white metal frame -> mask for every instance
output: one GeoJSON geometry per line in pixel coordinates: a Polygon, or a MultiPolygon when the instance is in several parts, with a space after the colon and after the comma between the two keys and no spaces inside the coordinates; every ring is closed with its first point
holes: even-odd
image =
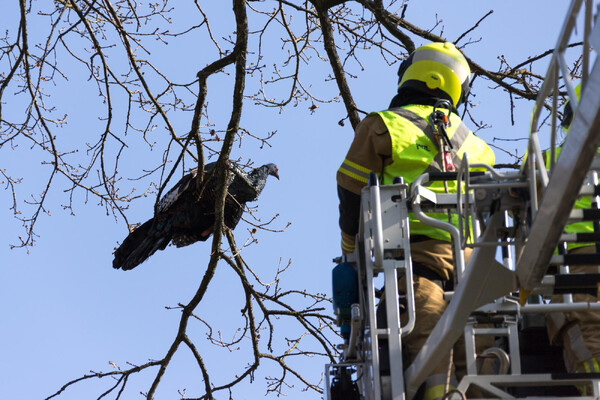
{"type": "Polygon", "coordinates": [[[412,266],[410,260],[410,233],[408,228],[407,186],[403,183],[380,187],[377,183],[363,189],[360,233],[357,260],[361,288],[360,295],[363,315],[356,319],[352,332],[357,352],[345,351],[342,363],[326,366],[326,388],[330,387],[329,372],[335,366],[355,366],[365,400],[411,400],[431,371],[461,335],[466,334],[468,374],[459,384],[458,390],[464,393],[470,385],[478,386],[500,398],[514,398],[504,389],[515,386],[545,386],[588,383],[593,386],[593,398],[600,398],[600,379],[572,376],[560,379],[549,374],[521,374],[516,323],[522,314],[571,310],[600,310],[600,303],[531,304],[521,305],[509,296],[520,287],[522,293],[543,293],[552,291],[553,279],[545,274],[555,249],[589,168],[600,162],[594,159],[600,140],[600,56],[590,70],[589,48],[600,49],[600,23],[592,29],[592,0],[573,0],[559,38],[533,113],[527,159],[519,173],[500,173],[485,165],[461,165],[460,169],[465,187],[455,195],[437,195],[426,188],[427,174],[418,179],[411,188],[412,210],[421,221],[451,232],[458,257],[457,266],[459,280],[448,307],[413,363],[404,370],[401,355],[402,338],[411,330],[414,323],[414,301],[412,290],[412,266]],[[509,335],[510,373],[492,376],[476,374],[474,337],[479,334],[509,335]],[[426,217],[423,199],[442,209],[450,208],[481,223],[481,233],[472,245],[474,250],[466,266],[461,255],[464,244],[463,229],[426,217]],[[564,54],[581,8],[585,3],[582,101],[577,99],[566,65],[564,54]],[[574,119],[558,160],[554,164],[559,76],[563,81],[575,112],[574,119]],[[547,173],[540,148],[537,125],[546,100],[552,94],[551,175],[547,173]],[[505,329],[494,330],[476,328],[470,318],[476,309],[480,312],[503,312],[512,317],[505,329]],[[380,274],[384,275],[387,328],[377,326],[376,313],[375,278],[380,274]],[[379,371],[378,343],[381,338],[388,338],[391,376],[383,386],[379,371]],[[401,274],[406,274],[409,322],[405,327],[400,324],[397,281],[401,274]],[[507,243],[497,234],[504,228],[507,210],[518,213],[512,241],[507,243]],[[505,265],[496,262],[497,246],[514,247],[515,261],[506,256],[505,265]],[[485,178],[473,181],[466,172],[472,167],[486,168],[485,178]],[[527,189],[530,195],[528,204],[507,193],[527,189]],[[485,196],[496,196],[497,210],[485,201],[485,196]],[[538,179],[543,189],[538,193],[538,179]],[[526,221],[529,214],[533,221],[526,221]]]}

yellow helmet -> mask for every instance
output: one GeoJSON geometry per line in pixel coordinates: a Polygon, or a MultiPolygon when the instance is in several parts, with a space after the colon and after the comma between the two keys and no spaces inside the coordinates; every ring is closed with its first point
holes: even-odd
{"type": "Polygon", "coordinates": [[[462,53],[450,42],[436,42],[419,47],[402,63],[398,72],[399,78],[399,88],[409,87],[445,98],[451,101],[455,107],[464,101],[468,93],[471,72],[468,64],[462,53]]]}

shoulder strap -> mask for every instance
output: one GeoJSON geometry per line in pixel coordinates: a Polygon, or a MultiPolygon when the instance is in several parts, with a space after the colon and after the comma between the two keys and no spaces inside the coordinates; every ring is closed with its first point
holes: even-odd
{"type": "MultiPolygon", "coordinates": [[[[416,126],[429,138],[431,142],[438,146],[438,141],[433,128],[429,122],[414,112],[405,108],[392,108],[390,110],[412,123],[416,126]]],[[[466,125],[461,121],[459,125],[454,132],[450,140],[452,147],[450,151],[452,159],[455,165],[459,165],[460,161],[457,155],[458,150],[460,149],[467,138],[470,132],[466,125]]],[[[437,172],[441,171],[441,159],[442,155],[439,151],[430,165],[425,172],[437,172]]]]}

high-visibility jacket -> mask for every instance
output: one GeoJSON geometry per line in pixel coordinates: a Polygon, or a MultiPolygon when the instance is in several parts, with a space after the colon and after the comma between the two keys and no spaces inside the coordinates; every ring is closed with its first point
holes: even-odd
{"type": "MultiPolygon", "coordinates": [[[[594,233],[593,222],[591,221],[582,221],[569,224],[565,226],[564,231],[568,233],[594,233]]],[[[574,209],[591,209],[591,198],[588,196],[584,196],[577,199],[574,205],[574,209]]],[[[569,242],[566,247],[570,250],[578,247],[591,246],[595,244],[591,243],[575,243],[569,242]]],[[[558,160],[562,147],[562,146],[556,148],[555,153],[555,160],[558,160]]],[[[550,157],[548,152],[545,158],[546,164],[546,168],[550,169],[550,157]]],[[[597,152],[600,153],[600,147],[597,152]]],[[[594,184],[598,184],[598,182],[593,182],[594,184]]]]}
{"type": "MultiPolygon", "coordinates": [[[[436,142],[435,135],[430,123],[430,116],[433,111],[433,106],[411,105],[397,109],[379,112],[390,133],[392,141],[392,164],[384,169],[383,184],[391,184],[396,176],[402,176],[407,183],[413,182],[420,175],[427,172],[442,172],[442,155],[436,142]]],[[[493,166],[495,159],[494,154],[490,147],[482,140],[475,136],[462,122],[458,115],[450,113],[450,125],[447,129],[447,133],[453,148],[449,149],[454,166],[459,166],[464,153],[468,153],[469,163],[485,163],[493,166]]],[[[410,220],[411,235],[420,234],[436,239],[451,241],[450,236],[448,232],[425,225],[411,215],[410,220]]],[[[446,193],[444,182],[434,181],[427,188],[437,193],[446,193]]],[[[448,217],[446,213],[427,213],[432,217],[440,220],[447,221],[448,217]]],[[[456,182],[448,180],[447,184],[449,193],[456,193],[456,182]]],[[[458,225],[457,215],[452,215],[453,222],[458,225]]]]}
{"type": "MultiPolygon", "coordinates": [[[[391,184],[394,178],[399,176],[403,177],[406,183],[411,183],[419,176],[426,172],[441,172],[442,154],[439,150],[430,121],[430,117],[434,107],[425,105],[408,105],[399,108],[383,111],[376,113],[384,122],[391,140],[391,163],[387,163],[379,170],[366,167],[346,158],[338,171],[338,175],[343,175],[354,180],[367,184],[368,174],[373,170],[378,173],[381,183],[386,184],[391,184]]],[[[453,146],[451,153],[453,164],[458,167],[464,153],[468,154],[470,163],[485,163],[493,166],[495,160],[493,152],[485,142],[474,135],[462,122],[458,115],[450,113],[450,125],[447,129],[447,133],[453,146]]],[[[422,224],[411,213],[410,220],[411,235],[422,235],[435,239],[450,241],[450,235],[445,231],[422,224]]],[[[438,193],[445,193],[444,182],[435,182],[427,187],[438,193]]],[[[432,217],[447,221],[447,213],[427,213],[432,217]]],[[[448,182],[449,193],[456,193],[456,183],[448,182]]]]}

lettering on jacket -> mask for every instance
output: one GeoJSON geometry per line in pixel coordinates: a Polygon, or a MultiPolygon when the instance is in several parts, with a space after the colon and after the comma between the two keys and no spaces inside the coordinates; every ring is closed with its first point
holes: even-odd
{"type": "Polygon", "coordinates": [[[417,150],[423,149],[424,150],[428,152],[431,152],[428,147],[427,145],[423,145],[423,144],[416,143],[416,146],[417,150]]]}

